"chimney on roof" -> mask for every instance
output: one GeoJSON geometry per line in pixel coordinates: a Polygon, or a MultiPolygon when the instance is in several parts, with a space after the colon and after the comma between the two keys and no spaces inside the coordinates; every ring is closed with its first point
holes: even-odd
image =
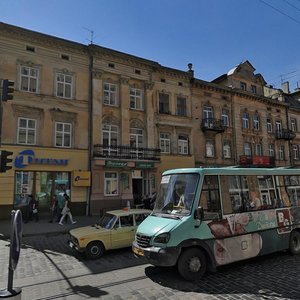
{"type": "Polygon", "coordinates": [[[186,71],[191,75],[192,79],[194,76],[194,71],[192,69],[192,65],[193,67],[192,63],[189,63],[188,65],[188,69],[190,70],[186,71]]]}
{"type": "Polygon", "coordinates": [[[282,89],[284,93],[289,94],[290,92],[289,87],[289,83],[287,80],[285,83],[284,81],[281,85],[282,89]]]}

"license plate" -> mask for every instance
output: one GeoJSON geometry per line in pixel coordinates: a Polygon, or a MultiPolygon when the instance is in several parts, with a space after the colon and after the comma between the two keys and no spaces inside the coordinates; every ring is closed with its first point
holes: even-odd
{"type": "Polygon", "coordinates": [[[144,251],[141,249],[134,247],[133,248],[133,252],[138,255],[140,256],[144,256],[144,251]]]}

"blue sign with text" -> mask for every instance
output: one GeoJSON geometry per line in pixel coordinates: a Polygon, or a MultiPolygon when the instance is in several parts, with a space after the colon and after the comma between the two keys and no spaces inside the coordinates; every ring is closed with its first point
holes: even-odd
{"type": "Polygon", "coordinates": [[[68,159],[64,159],[46,158],[41,158],[35,157],[35,152],[32,150],[24,150],[18,153],[20,154],[15,158],[14,164],[16,168],[23,168],[29,165],[34,164],[54,165],[68,165],[68,159]]]}

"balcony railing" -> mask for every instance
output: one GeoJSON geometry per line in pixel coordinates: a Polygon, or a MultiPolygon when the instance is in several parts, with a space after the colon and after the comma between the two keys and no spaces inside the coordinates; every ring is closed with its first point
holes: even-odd
{"type": "Polygon", "coordinates": [[[223,122],[221,119],[209,118],[204,118],[201,123],[201,127],[202,131],[214,131],[220,133],[224,132],[227,126],[225,126],[224,127],[223,122]]]}
{"type": "Polygon", "coordinates": [[[277,139],[290,140],[294,139],[296,135],[295,134],[294,132],[288,129],[280,129],[282,130],[277,130],[275,133],[275,138],[277,139]]]}
{"type": "Polygon", "coordinates": [[[127,146],[106,146],[98,144],[95,144],[93,150],[93,157],[95,158],[99,157],[100,158],[109,158],[124,159],[141,160],[160,161],[160,154],[161,150],[160,149],[148,148],[138,148],[127,146]]]}
{"type": "Polygon", "coordinates": [[[250,156],[242,155],[244,156],[240,156],[240,165],[247,167],[274,167],[275,165],[275,157],[271,156],[250,156]]]}

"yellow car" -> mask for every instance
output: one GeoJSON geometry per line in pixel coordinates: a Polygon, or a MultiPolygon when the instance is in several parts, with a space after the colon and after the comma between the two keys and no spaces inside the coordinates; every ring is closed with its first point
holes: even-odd
{"type": "Polygon", "coordinates": [[[69,246],[73,249],[75,249],[79,252],[85,252],[86,256],[91,259],[96,259],[102,256],[102,255],[106,250],[130,247],[134,239],[136,230],[138,226],[151,212],[151,210],[143,209],[129,209],[127,210],[117,210],[107,211],[100,219],[99,223],[89,226],[87,226],[70,230],[70,235],[69,246]]]}

